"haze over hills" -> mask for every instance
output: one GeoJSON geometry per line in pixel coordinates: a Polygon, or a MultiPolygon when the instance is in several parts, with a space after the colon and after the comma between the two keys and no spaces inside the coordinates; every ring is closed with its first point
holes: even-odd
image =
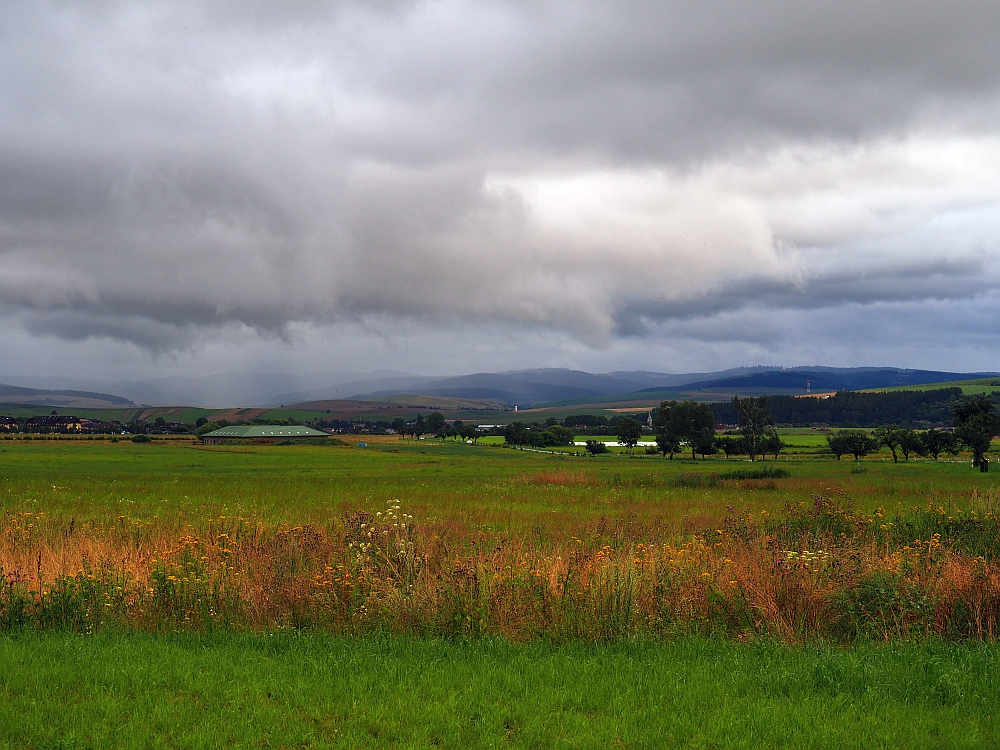
{"type": "Polygon", "coordinates": [[[618,371],[600,374],[561,368],[552,368],[452,376],[423,376],[400,372],[307,374],[234,372],[194,377],[167,377],[143,381],[108,382],[52,378],[0,377],[0,382],[14,382],[0,393],[0,402],[12,403],[97,408],[136,404],[220,407],[266,407],[336,400],[362,401],[406,394],[442,398],[471,400],[524,408],[552,402],[578,402],[619,397],[624,401],[665,397],[712,396],[725,400],[732,393],[805,393],[807,379],[813,391],[856,390],[995,377],[997,372],[961,373],[893,368],[770,367],[760,366],[703,373],[660,373],[644,371],[618,371]]]}
{"type": "MultiPolygon", "coordinates": [[[[805,393],[808,379],[814,392],[825,390],[855,390],[991,377],[995,373],[958,373],[890,368],[791,368],[757,367],[709,373],[672,374],[631,371],[597,374],[565,369],[545,369],[498,373],[482,373],[450,378],[435,378],[411,384],[408,389],[425,395],[500,401],[509,405],[532,406],[550,402],[605,398],[613,396],[647,398],[650,393],[670,393],[682,397],[689,392],[705,390],[720,391],[720,398],[727,398],[726,393],[805,393]]],[[[396,389],[354,394],[351,398],[360,399],[391,395],[404,392],[396,389]]]]}
{"type": "MultiPolygon", "coordinates": [[[[405,390],[435,396],[489,400],[499,400],[505,403],[530,405],[544,402],[606,397],[642,391],[649,389],[658,390],[670,389],[698,379],[736,376],[754,371],[759,368],[737,368],[711,373],[672,374],[643,371],[619,371],[601,374],[563,368],[546,368],[495,373],[479,373],[461,376],[414,379],[406,385],[405,390]]],[[[390,388],[353,394],[353,398],[377,397],[403,393],[404,389],[390,388]]]]}
{"type": "Polygon", "coordinates": [[[41,376],[0,376],[0,382],[38,389],[70,389],[116,393],[139,404],[151,405],[232,406],[258,407],[336,399],[351,399],[409,393],[514,403],[594,397],[629,392],[652,386],[668,387],[694,379],[731,376],[750,372],[755,368],[737,368],[718,372],[686,374],[623,371],[599,375],[567,369],[546,369],[453,376],[431,376],[385,370],[366,373],[350,372],[299,374],[280,372],[227,372],[204,376],[174,376],[144,380],[114,381],[41,376]]]}
{"type": "Polygon", "coordinates": [[[103,393],[74,390],[55,390],[39,389],[17,386],[0,383],[0,403],[48,407],[63,407],[87,409],[104,408],[117,408],[134,405],[131,400],[119,396],[103,393]]]}
{"type": "MultiPolygon", "coordinates": [[[[0,376],[0,382],[38,389],[69,389],[115,393],[138,404],[162,406],[183,405],[210,407],[223,406],[270,406],[319,398],[335,398],[338,384],[353,381],[357,385],[367,377],[386,378],[396,374],[386,370],[368,374],[353,372],[341,372],[301,374],[281,372],[251,372],[235,371],[202,376],[172,376],[143,380],[128,380],[118,381],[39,376],[0,376]]],[[[405,379],[401,382],[398,376],[385,381],[385,387],[398,387],[410,375],[400,374],[405,379]]],[[[352,391],[348,389],[340,389],[339,396],[343,397],[352,391]]]]}
{"type": "MultiPolygon", "coordinates": [[[[507,404],[532,403],[570,399],[597,397],[635,391],[642,387],[642,381],[607,375],[598,375],[574,370],[544,369],[498,373],[479,373],[456,377],[437,379],[413,386],[424,394],[434,396],[488,400],[497,400],[507,404]]],[[[370,395],[392,395],[393,391],[377,391],[370,395]]]]}

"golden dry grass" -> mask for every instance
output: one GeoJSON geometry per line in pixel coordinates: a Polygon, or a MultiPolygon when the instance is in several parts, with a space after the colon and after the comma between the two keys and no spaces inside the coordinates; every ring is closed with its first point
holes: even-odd
{"type": "MultiPolygon", "coordinates": [[[[862,515],[834,497],[790,508],[786,519],[774,520],[767,515],[732,512],[718,528],[696,529],[664,538],[661,531],[625,519],[575,523],[558,539],[528,535],[513,538],[446,521],[418,522],[395,502],[376,512],[357,511],[328,525],[268,525],[237,517],[203,519],[196,523],[149,522],[121,517],[102,523],[49,522],[41,512],[3,515],[0,561],[5,586],[0,608],[8,621],[90,628],[112,621],[142,628],[231,626],[240,628],[313,627],[348,633],[379,631],[500,636],[511,639],[663,637],[686,632],[723,632],[742,639],[766,634],[792,643],[810,639],[901,638],[924,636],[994,639],[1000,614],[1000,564],[976,547],[994,548],[997,533],[996,492],[977,499],[981,512],[955,516],[931,507],[889,519],[884,512],[862,515]],[[913,529],[931,532],[915,538],[903,536],[913,529]]],[[[590,481],[583,472],[571,481],[590,481]]]]}

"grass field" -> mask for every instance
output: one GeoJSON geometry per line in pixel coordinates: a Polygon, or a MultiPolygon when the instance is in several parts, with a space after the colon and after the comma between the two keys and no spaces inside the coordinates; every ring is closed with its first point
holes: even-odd
{"type": "Polygon", "coordinates": [[[1000,378],[992,378],[959,381],[954,381],[908,386],[899,386],[876,389],[869,389],[864,392],[910,391],[925,391],[944,388],[959,387],[965,396],[976,395],[1000,391],[1000,378]]]}
{"type": "Polygon", "coordinates": [[[801,431],[783,438],[803,445],[787,457],[754,465],[788,473],[749,474],[746,460],[548,454],[457,442],[379,439],[368,446],[198,446],[182,439],[136,443],[74,440],[0,441],[0,747],[153,746],[444,747],[995,747],[1000,608],[1000,496],[993,476],[971,471],[967,462],[864,460],[861,467],[813,452],[821,433],[801,431]]]}
{"type": "Polygon", "coordinates": [[[718,521],[728,505],[779,513],[785,504],[835,489],[850,495],[861,510],[934,502],[954,509],[966,507],[972,487],[983,489],[1000,480],[971,471],[967,462],[917,460],[893,465],[883,454],[864,461],[865,474],[852,474],[853,461],[835,461],[831,456],[783,457],[778,463],[792,472],[791,478],[767,490],[749,485],[718,486],[710,491],[673,484],[678,474],[724,472],[749,463],[744,460],[714,457],[696,460],[639,455],[632,459],[621,453],[598,457],[541,453],[449,442],[359,438],[346,447],[306,446],[197,446],[186,440],[158,440],[148,443],[60,440],[0,441],[0,509],[11,512],[42,512],[59,519],[118,516],[149,520],[153,518],[210,518],[223,515],[293,523],[324,522],[355,510],[372,510],[397,499],[412,513],[514,530],[529,529],[541,522],[556,531],[563,521],[550,516],[568,514],[578,520],[639,514],[644,520],[676,525],[692,512],[718,521]],[[372,444],[366,448],[355,447],[362,440],[372,444]]]}
{"type": "Polygon", "coordinates": [[[769,747],[986,748],[1000,741],[998,722],[1000,651],[991,646],[924,643],[844,650],[737,644],[703,640],[605,645],[514,645],[497,641],[457,642],[400,638],[343,639],[314,634],[271,635],[102,635],[86,639],[58,634],[0,637],[0,739],[0,747],[311,747],[750,748],[769,747]]]}

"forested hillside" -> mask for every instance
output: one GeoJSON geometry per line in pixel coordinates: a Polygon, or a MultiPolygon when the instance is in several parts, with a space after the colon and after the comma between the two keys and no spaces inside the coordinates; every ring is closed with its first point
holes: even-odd
{"type": "MultiPolygon", "coordinates": [[[[957,387],[925,391],[905,391],[878,393],[842,392],[828,398],[806,398],[782,395],[767,397],[768,410],[778,424],[807,425],[816,423],[845,427],[871,427],[887,424],[903,424],[921,423],[914,426],[951,425],[953,407],[962,397],[962,390],[957,387]]],[[[730,402],[711,403],[718,423],[733,424],[738,423],[738,415],[730,402]]]]}

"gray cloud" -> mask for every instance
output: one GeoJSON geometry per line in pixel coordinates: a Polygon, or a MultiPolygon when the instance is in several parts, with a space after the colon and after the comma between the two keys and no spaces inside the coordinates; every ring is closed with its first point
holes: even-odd
{"type": "MultiPolygon", "coordinates": [[[[713,325],[727,316],[756,316],[741,357],[790,351],[782,322],[819,309],[849,318],[859,306],[981,305],[998,285],[1000,177],[998,113],[1000,6],[988,2],[792,3],[412,3],[121,3],[11,3],[0,38],[0,316],[45,341],[107,341],[150,352],[205,351],[221,340],[234,347],[319,347],[323,342],[296,332],[403,330],[429,342],[441,331],[488,329],[536,346],[521,349],[527,366],[553,345],[564,362],[629,352],[633,337],[664,341],[698,329],[706,346],[717,338],[713,325]]],[[[950,325],[960,333],[972,318],[954,315],[950,325]]]]}

